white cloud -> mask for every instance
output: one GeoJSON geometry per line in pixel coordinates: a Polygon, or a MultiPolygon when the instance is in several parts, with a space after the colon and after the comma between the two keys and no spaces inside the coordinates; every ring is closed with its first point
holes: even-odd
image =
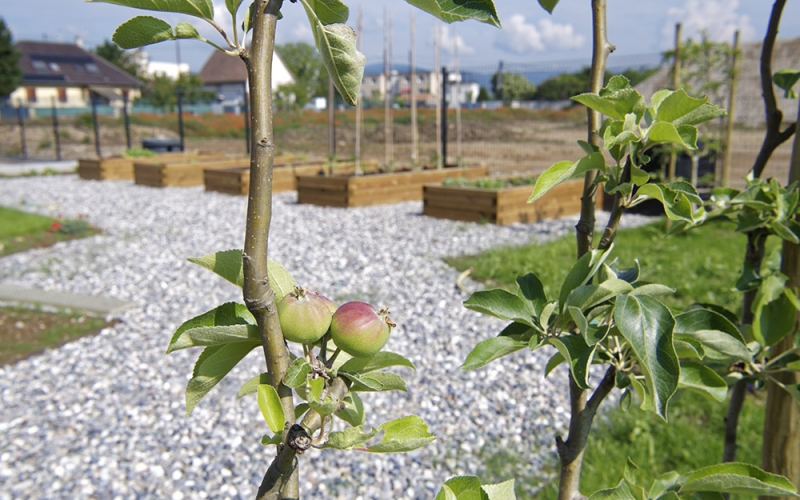
{"type": "Polygon", "coordinates": [[[755,37],[756,32],[751,23],[749,16],[737,13],[739,5],[739,0],[686,0],[682,7],[672,7],[667,10],[667,19],[662,30],[664,47],[672,47],[674,43],[675,24],[679,22],[682,24],[682,35],[684,39],[691,37],[698,39],[703,31],[707,31],[710,40],[720,42],[728,42],[732,41],[734,33],[738,28],[742,40],[750,40],[755,37]]]}
{"type": "Polygon", "coordinates": [[[585,41],[585,36],[575,33],[574,27],[570,24],[558,24],[547,18],[543,18],[536,24],[527,23],[525,17],[521,14],[514,14],[504,21],[504,28],[495,43],[497,47],[505,50],[522,54],[531,51],[542,52],[546,50],[571,50],[581,48],[585,41]]]}
{"type": "Polygon", "coordinates": [[[459,34],[455,28],[448,26],[444,26],[441,31],[442,50],[451,54],[453,54],[457,46],[459,55],[467,55],[474,54],[476,51],[474,47],[467,45],[463,37],[459,34]]]}
{"type": "Polygon", "coordinates": [[[305,41],[314,42],[314,38],[310,26],[307,22],[299,22],[291,31],[292,37],[297,40],[301,40],[305,41]]]}

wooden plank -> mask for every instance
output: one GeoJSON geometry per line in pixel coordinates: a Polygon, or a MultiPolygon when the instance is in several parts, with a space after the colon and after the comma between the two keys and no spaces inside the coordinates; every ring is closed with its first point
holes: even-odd
{"type": "Polygon", "coordinates": [[[427,216],[470,222],[494,222],[494,213],[468,210],[455,210],[436,207],[426,205],[424,207],[423,214],[427,216]]]}

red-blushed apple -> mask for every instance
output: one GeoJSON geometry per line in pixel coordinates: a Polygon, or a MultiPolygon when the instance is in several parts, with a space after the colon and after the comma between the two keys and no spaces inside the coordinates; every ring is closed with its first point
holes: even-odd
{"type": "Polygon", "coordinates": [[[395,326],[387,316],[389,310],[379,310],[367,303],[354,301],[346,303],[339,307],[333,315],[331,322],[331,337],[338,348],[355,357],[368,357],[374,355],[384,347],[389,338],[391,329],[395,326]]]}

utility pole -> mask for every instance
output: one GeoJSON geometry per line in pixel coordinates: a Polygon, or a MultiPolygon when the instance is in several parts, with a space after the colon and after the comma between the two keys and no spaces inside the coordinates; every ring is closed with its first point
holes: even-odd
{"type": "Polygon", "coordinates": [[[392,123],[391,96],[392,98],[391,73],[391,15],[387,7],[385,9],[385,21],[384,56],[384,94],[385,116],[385,151],[384,164],[385,168],[390,169],[393,162],[392,123]]]}

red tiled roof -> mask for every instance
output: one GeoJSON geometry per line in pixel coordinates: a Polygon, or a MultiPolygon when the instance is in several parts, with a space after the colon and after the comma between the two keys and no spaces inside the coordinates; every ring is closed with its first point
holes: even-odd
{"type": "Polygon", "coordinates": [[[127,88],[142,87],[142,82],[98,56],[74,44],[33,41],[19,41],[15,47],[21,52],[20,63],[23,73],[22,86],[44,85],[49,86],[83,86],[127,88]]]}

